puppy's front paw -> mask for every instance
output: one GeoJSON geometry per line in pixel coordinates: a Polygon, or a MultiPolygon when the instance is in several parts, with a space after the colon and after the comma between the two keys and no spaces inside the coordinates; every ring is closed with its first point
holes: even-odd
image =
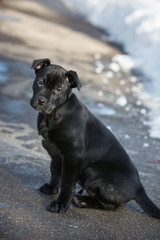
{"type": "Polygon", "coordinates": [[[53,188],[53,186],[47,183],[43,185],[39,188],[39,190],[40,192],[48,195],[57,194],[58,192],[58,188],[53,188]]]}
{"type": "Polygon", "coordinates": [[[69,206],[69,204],[67,203],[62,203],[57,200],[56,200],[52,202],[47,208],[48,211],[56,213],[62,213],[66,212],[69,206]]]}

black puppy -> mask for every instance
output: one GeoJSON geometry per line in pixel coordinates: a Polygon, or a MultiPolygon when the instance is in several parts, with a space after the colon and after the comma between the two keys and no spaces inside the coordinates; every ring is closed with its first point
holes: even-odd
{"type": "Polygon", "coordinates": [[[33,96],[31,100],[31,105],[40,112],[38,116],[38,129],[39,133],[44,139],[42,142],[43,146],[48,152],[52,159],[51,166],[51,180],[49,184],[44,184],[40,189],[41,192],[48,194],[57,193],[60,186],[60,192],[58,198],[51,203],[48,208],[49,211],[61,213],[66,211],[72,201],[79,207],[90,207],[110,210],[114,210],[120,205],[134,199],[147,213],[156,218],[160,218],[160,211],[148,197],[141,182],[136,168],[121,145],[115,137],[77,98],[72,92],[72,88],[81,88],[81,83],[75,71],[67,71],[60,66],[51,64],[49,59],[34,60],[32,67],[35,70],[36,76],[33,86],[33,96]],[[87,192],[89,196],[74,195],[75,185],[77,181],[87,192]]]}

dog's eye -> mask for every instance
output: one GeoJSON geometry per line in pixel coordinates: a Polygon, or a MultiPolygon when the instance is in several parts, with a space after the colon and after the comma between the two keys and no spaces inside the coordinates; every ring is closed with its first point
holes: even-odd
{"type": "Polygon", "coordinates": [[[56,88],[56,92],[59,92],[57,93],[61,92],[62,88],[61,90],[61,87],[58,87],[56,88]]]}
{"type": "Polygon", "coordinates": [[[43,80],[41,79],[37,81],[38,85],[41,86],[43,85],[43,80]]]}

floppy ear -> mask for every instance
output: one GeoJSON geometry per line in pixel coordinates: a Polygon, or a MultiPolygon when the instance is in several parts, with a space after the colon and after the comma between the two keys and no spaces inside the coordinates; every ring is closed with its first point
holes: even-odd
{"type": "Polygon", "coordinates": [[[33,61],[32,66],[31,68],[35,70],[35,74],[37,72],[43,68],[50,65],[50,60],[47,58],[43,58],[45,59],[41,59],[35,60],[33,61]]]}
{"type": "Polygon", "coordinates": [[[75,72],[71,70],[67,72],[66,71],[65,75],[68,79],[70,83],[71,87],[72,88],[76,88],[76,86],[79,91],[80,91],[82,85],[76,72],[75,72]]]}

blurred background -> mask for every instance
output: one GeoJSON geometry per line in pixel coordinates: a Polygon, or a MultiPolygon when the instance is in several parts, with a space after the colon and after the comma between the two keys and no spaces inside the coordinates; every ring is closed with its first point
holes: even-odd
{"type": "MultiPolygon", "coordinates": [[[[35,76],[31,66],[33,60],[41,58],[49,58],[51,62],[62,66],[66,69],[76,71],[82,83],[82,91],[74,91],[87,106],[117,137],[130,155],[138,169],[142,180],[148,193],[158,206],[160,198],[159,178],[160,162],[160,153],[159,149],[160,139],[160,86],[159,82],[160,70],[159,58],[160,54],[160,0],[137,0],[133,1],[127,0],[45,0],[0,0],[0,124],[0,151],[1,181],[5,182],[1,192],[2,212],[5,219],[2,232],[10,232],[11,228],[7,216],[9,208],[11,212],[10,218],[15,225],[16,214],[21,214],[22,208],[27,217],[31,213],[37,202],[37,195],[32,195],[44,181],[49,180],[48,172],[50,159],[41,146],[41,142],[37,134],[36,125],[37,112],[30,107],[30,99],[32,95],[32,84],[35,76]],[[20,190],[16,189],[21,197],[17,200],[15,191],[9,187],[11,183],[17,185],[17,181],[20,190]],[[13,213],[17,202],[25,204],[27,210],[22,206],[13,213]],[[32,197],[32,204],[28,203],[27,194],[32,197]],[[12,195],[13,202],[12,204],[6,190],[12,195]]],[[[134,213],[130,209],[139,210],[138,206],[131,202],[127,206],[129,217],[134,213]]],[[[128,234],[122,223],[117,229],[117,235],[121,240],[120,233],[128,234]]],[[[151,234],[146,221],[142,220],[141,224],[145,222],[144,227],[147,234],[151,234]]],[[[92,221],[97,220],[97,213],[94,211],[92,221]]],[[[33,222],[28,220],[28,225],[32,229],[33,222]]],[[[115,215],[110,214],[110,220],[114,220],[115,215]]],[[[155,234],[158,225],[152,228],[155,234]]],[[[20,236],[17,231],[14,231],[15,236],[20,236]]],[[[95,239],[91,233],[90,239],[95,239]]],[[[46,227],[45,222],[38,216],[46,227]]],[[[139,227],[137,234],[141,231],[139,227]]],[[[22,214],[22,221],[25,216],[22,214]]],[[[48,237],[42,234],[43,238],[48,237]]],[[[127,240],[129,235],[125,235],[127,240]]]]}

